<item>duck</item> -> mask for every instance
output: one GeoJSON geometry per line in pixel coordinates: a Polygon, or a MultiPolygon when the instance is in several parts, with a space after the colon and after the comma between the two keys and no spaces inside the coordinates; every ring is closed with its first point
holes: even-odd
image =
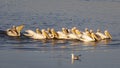
{"type": "Polygon", "coordinates": [[[32,30],[26,30],[24,31],[28,33],[23,34],[26,36],[30,38],[38,40],[39,39],[46,39],[46,38],[43,34],[37,33],[32,30]]]}
{"type": "Polygon", "coordinates": [[[80,60],[80,56],[82,55],[74,55],[72,52],[71,57],[71,59],[74,60],[80,60]]]}
{"type": "Polygon", "coordinates": [[[9,36],[12,36],[17,37],[21,36],[21,32],[24,27],[24,25],[21,25],[17,26],[13,26],[13,27],[6,30],[6,34],[9,36]]]}
{"type": "Polygon", "coordinates": [[[106,31],[105,29],[104,34],[99,30],[101,29],[97,29],[97,30],[96,34],[102,39],[100,40],[111,39],[112,39],[112,37],[110,33],[109,33],[107,29],[106,31]]]}

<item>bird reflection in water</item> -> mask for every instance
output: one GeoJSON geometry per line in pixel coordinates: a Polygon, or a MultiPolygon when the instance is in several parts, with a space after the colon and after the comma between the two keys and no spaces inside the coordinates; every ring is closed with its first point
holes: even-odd
{"type": "Polygon", "coordinates": [[[103,44],[107,44],[106,45],[110,43],[112,41],[109,39],[105,39],[107,40],[103,40],[99,43],[103,44]]]}
{"type": "Polygon", "coordinates": [[[66,42],[66,40],[57,40],[53,39],[50,41],[53,46],[55,46],[57,44],[65,44],[66,42]]]}

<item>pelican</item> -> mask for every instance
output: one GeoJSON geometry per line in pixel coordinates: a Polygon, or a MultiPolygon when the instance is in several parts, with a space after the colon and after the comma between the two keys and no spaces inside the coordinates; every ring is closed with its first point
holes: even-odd
{"type": "Polygon", "coordinates": [[[41,34],[42,34],[42,33],[39,28],[36,28],[36,33],[41,34]]]}
{"type": "Polygon", "coordinates": [[[81,37],[78,39],[85,42],[92,42],[99,41],[99,40],[95,33],[91,32],[90,35],[89,35],[85,33],[83,33],[81,37]]]}
{"type": "Polygon", "coordinates": [[[107,39],[112,39],[112,37],[110,33],[109,34],[108,30],[105,30],[104,32],[107,37],[107,39]]]}
{"type": "Polygon", "coordinates": [[[79,39],[80,41],[87,42],[92,42],[96,40],[87,35],[83,34],[79,39]]]}
{"type": "Polygon", "coordinates": [[[18,26],[14,26],[11,28],[6,30],[7,35],[10,36],[20,36],[21,34],[21,32],[24,27],[24,25],[20,25],[18,26]]]}
{"type": "Polygon", "coordinates": [[[99,30],[98,28],[96,33],[102,40],[107,39],[112,39],[112,37],[110,33],[106,30],[105,29],[104,33],[105,34],[101,33],[100,28],[99,30]]]}
{"type": "Polygon", "coordinates": [[[68,35],[64,34],[61,32],[57,32],[58,36],[57,38],[60,39],[69,39],[68,35]]]}
{"type": "Polygon", "coordinates": [[[51,38],[55,39],[59,39],[57,38],[59,37],[57,32],[56,32],[54,28],[53,28],[50,30],[52,38],[51,36],[51,38]]]}
{"type": "Polygon", "coordinates": [[[64,31],[64,28],[62,28],[62,31],[57,31],[57,32],[53,29],[51,29],[51,31],[53,38],[60,39],[68,39],[67,33],[64,31]]]}
{"type": "Polygon", "coordinates": [[[33,39],[46,39],[46,37],[44,37],[44,35],[37,33],[31,30],[28,30],[24,31],[28,33],[27,34],[23,34],[26,36],[33,39]]]}
{"type": "Polygon", "coordinates": [[[45,29],[40,30],[42,31],[42,35],[47,39],[50,39],[51,37],[47,32],[45,29]]]}
{"type": "Polygon", "coordinates": [[[78,28],[74,27],[71,29],[71,33],[74,34],[76,34],[75,30],[78,28]]]}
{"type": "Polygon", "coordinates": [[[50,27],[49,29],[48,27],[46,32],[49,34],[52,34],[51,31],[50,27]]]}
{"type": "Polygon", "coordinates": [[[67,29],[68,28],[62,28],[62,32],[67,35],[69,33],[67,29]]]}
{"type": "Polygon", "coordinates": [[[80,30],[76,29],[75,31],[76,35],[80,38],[82,35],[83,34],[80,30]]]}
{"type": "Polygon", "coordinates": [[[77,40],[79,37],[75,34],[69,33],[71,34],[66,35],[68,36],[68,39],[75,40],[77,40]]]}
{"type": "Polygon", "coordinates": [[[75,27],[74,26],[71,30],[71,33],[67,33],[69,34],[67,35],[69,39],[71,39],[74,40],[72,39],[77,40],[78,38],[78,37],[75,31],[78,29],[75,27]]]}
{"type": "Polygon", "coordinates": [[[86,29],[85,27],[85,32],[82,33],[85,34],[89,36],[91,36],[90,32],[87,27],[86,29]]]}

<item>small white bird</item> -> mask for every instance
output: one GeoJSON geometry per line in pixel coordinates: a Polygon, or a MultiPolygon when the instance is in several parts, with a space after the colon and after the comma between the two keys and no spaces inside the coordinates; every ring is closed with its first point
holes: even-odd
{"type": "Polygon", "coordinates": [[[71,59],[74,60],[80,60],[80,56],[82,55],[74,55],[72,52],[71,57],[71,59]]]}

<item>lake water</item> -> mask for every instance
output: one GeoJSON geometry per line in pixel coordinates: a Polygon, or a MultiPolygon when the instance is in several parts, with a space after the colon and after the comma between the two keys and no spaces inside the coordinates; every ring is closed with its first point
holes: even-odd
{"type": "Polygon", "coordinates": [[[95,31],[99,28],[103,31],[106,29],[110,32],[113,37],[113,39],[109,41],[103,41],[96,43],[95,42],[87,43],[82,42],[74,40],[35,40],[23,38],[17,39],[19,38],[14,38],[6,36],[2,34],[0,34],[0,68],[79,68],[77,67],[86,68],[119,68],[120,66],[120,14],[120,0],[0,0],[0,30],[5,30],[13,25],[16,25],[25,24],[25,28],[21,31],[24,33],[24,31],[28,29],[35,30],[36,28],[45,29],[50,28],[54,28],[57,30],[61,30],[62,27],[71,28],[75,26],[76,27],[80,30],[84,31],[86,27],[95,31]],[[80,60],[71,61],[71,53],[73,53],[76,55],[81,55],[80,60]]]}

